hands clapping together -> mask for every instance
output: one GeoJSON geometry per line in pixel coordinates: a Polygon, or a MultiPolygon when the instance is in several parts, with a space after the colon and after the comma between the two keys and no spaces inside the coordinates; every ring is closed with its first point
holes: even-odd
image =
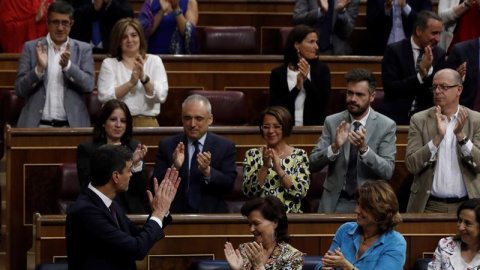
{"type": "MultiPolygon", "coordinates": [[[[249,262],[252,266],[252,269],[260,270],[265,269],[264,266],[266,264],[265,257],[265,250],[262,244],[254,241],[244,244],[246,245],[245,252],[249,262]]],[[[241,253],[238,249],[234,249],[230,242],[226,242],[224,251],[226,259],[229,265],[232,270],[237,270],[242,269],[244,265],[244,261],[241,253]]]]}
{"type": "MultiPolygon", "coordinates": [[[[36,71],[40,73],[44,72],[48,64],[48,58],[47,49],[48,51],[47,45],[41,45],[43,44],[39,41],[36,46],[36,55],[37,63],[36,71]]],[[[70,43],[67,43],[65,51],[61,54],[59,64],[62,68],[62,69],[65,68],[68,64],[70,60],[70,43]]]]}
{"type": "Polygon", "coordinates": [[[338,151],[344,144],[347,140],[355,147],[361,152],[365,152],[368,146],[365,141],[366,135],[366,130],[363,126],[356,131],[349,132],[350,128],[350,124],[345,121],[342,121],[337,128],[336,133],[335,141],[331,145],[333,154],[338,152],[338,151]]]}
{"type": "Polygon", "coordinates": [[[180,183],[181,179],[178,175],[179,174],[177,170],[168,168],[166,172],[164,179],[159,186],[157,179],[155,177],[153,185],[154,193],[148,190],[147,189],[147,193],[152,211],[152,215],[162,220],[168,212],[171,204],[174,199],[180,183]]]}
{"type": "MultiPolygon", "coordinates": [[[[211,169],[210,165],[211,161],[211,154],[208,150],[207,152],[202,152],[198,153],[196,157],[199,164],[198,169],[205,177],[210,177],[211,175],[211,169]]],[[[174,167],[178,169],[180,169],[182,166],[184,162],[185,158],[185,147],[183,143],[184,142],[179,142],[173,154],[173,159],[174,167]]]]}

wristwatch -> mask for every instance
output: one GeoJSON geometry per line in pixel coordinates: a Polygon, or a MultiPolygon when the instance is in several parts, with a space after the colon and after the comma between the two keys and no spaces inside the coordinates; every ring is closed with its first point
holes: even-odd
{"type": "Polygon", "coordinates": [[[147,75],[146,75],[144,80],[141,80],[142,85],[143,85],[147,84],[150,80],[149,76],[147,75]]]}
{"type": "Polygon", "coordinates": [[[458,141],[459,145],[462,146],[466,144],[468,141],[469,139],[466,135],[462,140],[458,141]]]}

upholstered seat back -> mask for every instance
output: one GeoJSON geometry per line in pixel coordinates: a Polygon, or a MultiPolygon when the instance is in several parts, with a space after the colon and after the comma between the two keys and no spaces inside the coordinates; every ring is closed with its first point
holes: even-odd
{"type": "Polygon", "coordinates": [[[66,214],[70,206],[75,202],[77,198],[80,193],[80,186],[77,174],[77,169],[75,163],[68,163],[60,166],[57,181],[58,179],[58,205],[60,214],[66,214]]]}
{"type": "Polygon", "coordinates": [[[258,54],[258,48],[256,40],[256,31],[254,27],[248,26],[236,26],[234,27],[205,27],[203,30],[203,37],[199,39],[204,41],[201,44],[201,52],[204,54],[258,54]]]}
{"type": "Polygon", "coordinates": [[[211,104],[213,117],[213,126],[236,126],[247,125],[249,121],[247,113],[247,108],[243,92],[237,91],[205,91],[195,90],[190,92],[190,94],[198,94],[203,96],[207,98],[211,104]]]}

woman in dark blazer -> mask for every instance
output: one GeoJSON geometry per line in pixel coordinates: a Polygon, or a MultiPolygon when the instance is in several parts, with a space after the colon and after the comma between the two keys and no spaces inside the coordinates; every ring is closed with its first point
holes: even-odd
{"type": "Polygon", "coordinates": [[[123,208],[127,214],[139,214],[149,212],[148,201],[146,197],[147,181],[143,166],[143,158],[147,152],[147,147],[136,140],[131,139],[132,133],[132,117],[127,106],[123,101],[115,100],[110,100],[104,104],[98,118],[93,130],[93,139],[81,143],[77,148],[77,172],[80,185],[83,188],[88,186],[90,182],[90,165],[91,159],[96,149],[105,144],[109,144],[122,145],[128,148],[133,152],[132,175],[130,179],[128,191],[118,195],[115,199],[123,208]]]}
{"type": "Polygon", "coordinates": [[[286,42],[284,58],[284,64],[272,70],[270,78],[270,106],[281,106],[286,107],[294,119],[297,126],[308,125],[323,125],[326,115],[326,109],[328,102],[331,89],[331,84],[330,71],[327,65],[319,61],[316,54],[318,49],[316,30],[305,25],[298,25],[290,32],[286,42]]]}

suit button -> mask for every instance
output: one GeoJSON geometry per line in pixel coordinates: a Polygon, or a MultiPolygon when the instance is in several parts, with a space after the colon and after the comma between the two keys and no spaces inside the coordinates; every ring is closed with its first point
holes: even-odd
{"type": "Polygon", "coordinates": [[[73,77],[70,77],[70,79],[73,83],[75,81],[73,77]]]}
{"type": "Polygon", "coordinates": [[[39,113],[42,114],[43,112],[43,110],[39,110],[39,113]]]}
{"type": "Polygon", "coordinates": [[[33,85],[31,86],[36,87],[37,83],[33,83],[33,85]]]}

